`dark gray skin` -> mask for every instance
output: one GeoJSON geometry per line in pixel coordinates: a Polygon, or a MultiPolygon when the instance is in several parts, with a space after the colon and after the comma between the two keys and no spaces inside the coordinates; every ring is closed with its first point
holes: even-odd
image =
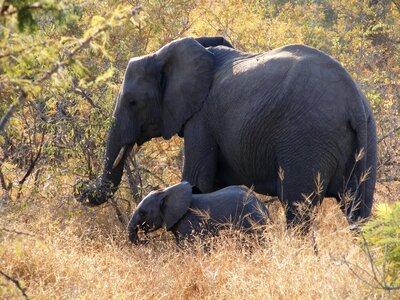
{"type": "MultiPolygon", "coordinates": [[[[75,184],[74,191],[75,197],[78,201],[87,206],[96,206],[105,203],[117,190],[123,174],[123,165],[128,153],[132,150],[134,143],[140,145],[154,137],[161,136],[160,130],[161,122],[157,116],[152,117],[145,122],[148,114],[151,114],[151,111],[154,107],[154,114],[160,113],[156,106],[161,102],[161,94],[160,85],[162,80],[159,78],[145,86],[149,88],[150,98],[148,103],[146,99],[147,90],[143,89],[141,98],[144,102],[131,112],[137,115],[137,117],[133,116],[139,122],[123,124],[122,119],[128,117],[129,111],[125,116],[118,113],[121,116],[117,118],[117,106],[114,111],[114,116],[115,122],[108,135],[104,162],[103,173],[95,182],[87,180],[80,180],[75,184]],[[122,157],[121,163],[113,168],[113,163],[124,145],[127,145],[122,157]],[[125,136],[129,132],[134,135],[125,136]],[[152,85],[156,84],[152,92],[152,85]],[[146,103],[150,105],[146,109],[146,103]]],[[[219,46],[233,47],[229,41],[222,37],[200,37],[195,39],[201,45],[205,48],[219,46]]],[[[162,70],[154,70],[159,72],[160,77],[166,70],[166,64],[162,70]]],[[[120,92],[116,106],[122,96],[120,92]]],[[[183,130],[178,134],[183,138],[183,130]]],[[[164,85],[167,77],[163,77],[163,83],[164,85]]],[[[167,63],[168,59],[166,56],[164,59],[167,63]]],[[[168,56],[168,53],[163,54],[168,56]]]]}
{"type": "Polygon", "coordinates": [[[163,190],[152,192],[141,201],[132,216],[128,226],[129,239],[135,244],[139,244],[138,229],[141,228],[147,231],[153,231],[163,227],[174,234],[177,243],[179,244],[184,240],[193,241],[194,236],[202,236],[217,235],[220,230],[228,228],[242,231],[246,233],[255,233],[260,226],[265,225],[268,218],[268,212],[264,204],[251,193],[247,189],[236,186],[231,186],[212,193],[204,194],[192,194],[192,187],[189,183],[185,181],[163,190]]]}
{"type": "Polygon", "coordinates": [[[313,204],[319,203],[324,197],[336,197],[340,202],[340,195],[346,190],[353,191],[356,195],[352,213],[345,211],[350,220],[364,219],[370,215],[376,178],[376,132],[374,118],[366,98],[344,68],[333,58],[318,50],[304,45],[290,45],[261,54],[249,54],[224,46],[206,48],[193,39],[185,38],[171,42],[155,53],[131,59],[128,65],[114,113],[115,123],[109,134],[103,175],[93,189],[84,184],[78,188],[76,197],[80,201],[87,199],[88,205],[97,205],[105,202],[118,187],[122,176],[124,160],[129,150],[135,143],[140,145],[156,136],[169,139],[176,134],[184,137],[185,155],[183,178],[204,193],[210,192],[231,185],[254,186],[255,192],[279,197],[285,207],[288,225],[301,222],[296,203],[304,201],[304,195],[313,195],[313,204]],[[315,178],[320,175],[321,191],[315,196],[315,178]],[[122,148],[123,158],[113,169],[113,163],[122,148]],[[364,152],[363,158],[356,163],[355,156],[362,148],[364,152]],[[368,181],[360,182],[361,175],[369,169],[368,181]],[[284,179],[279,176],[279,169],[284,170],[284,179]]]}

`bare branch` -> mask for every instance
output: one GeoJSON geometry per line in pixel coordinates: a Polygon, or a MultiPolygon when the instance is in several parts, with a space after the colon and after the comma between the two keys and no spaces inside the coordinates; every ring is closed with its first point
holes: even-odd
{"type": "Polygon", "coordinates": [[[94,102],[91,98],[84,90],[79,87],[78,87],[73,91],[77,94],[81,96],[94,108],[100,109],[100,107],[94,103],[94,102]]]}
{"type": "Polygon", "coordinates": [[[33,237],[36,236],[30,233],[23,232],[14,230],[12,230],[2,227],[0,227],[1,232],[2,231],[5,231],[11,233],[20,235],[24,235],[33,237]]]}
{"type": "Polygon", "coordinates": [[[377,140],[377,143],[380,143],[381,142],[388,137],[400,131],[400,126],[397,127],[391,130],[387,133],[385,134],[377,140]]]}
{"type": "Polygon", "coordinates": [[[124,217],[115,200],[113,199],[111,199],[111,204],[113,207],[116,213],[118,219],[121,224],[125,227],[127,226],[127,222],[125,221],[124,217]]]}
{"type": "Polygon", "coordinates": [[[136,199],[135,199],[136,201],[134,202],[138,202],[139,194],[137,181],[138,181],[133,174],[131,169],[129,163],[125,163],[124,167],[128,178],[128,182],[129,184],[130,190],[136,199]]]}
{"type": "Polygon", "coordinates": [[[26,173],[23,178],[19,181],[20,187],[20,192],[22,188],[22,186],[26,180],[30,175],[34,169],[35,166],[40,157],[42,151],[44,140],[45,132],[44,128],[42,132],[41,140],[38,151],[34,159],[31,160],[31,163],[26,173]]]}
{"type": "MultiPolygon", "coordinates": [[[[357,265],[356,266],[370,276],[377,285],[375,286],[368,282],[363,278],[352,268],[350,263],[343,257],[343,261],[352,273],[359,279],[370,286],[374,288],[379,288],[389,292],[393,290],[400,290],[400,286],[390,286],[386,284],[385,276],[385,272],[386,262],[383,266],[383,274],[378,274],[382,276],[382,278],[378,277],[375,263],[373,258],[371,252],[369,245],[362,230],[359,225],[353,222],[352,226],[356,229],[358,233],[362,238],[364,251],[367,255],[372,273],[370,274],[364,269],[357,265]]],[[[386,256],[385,259],[386,261],[386,256]]]]}
{"type": "Polygon", "coordinates": [[[0,167],[0,182],[2,187],[4,191],[8,192],[10,190],[12,185],[11,182],[7,186],[6,181],[4,175],[0,167]]]}
{"type": "Polygon", "coordinates": [[[138,193],[139,197],[139,199],[142,199],[143,197],[143,185],[141,176],[140,172],[136,159],[136,153],[134,149],[133,149],[131,153],[128,156],[131,164],[134,166],[136,174],[137,174],[137,178],[139,183],[140,189],[140,193],[138,193]]]}
{"type": "Polygon", "coordinates": [[[0,130],[1,132],[9,120],[12,116],[16,109],[24,103],[26,99],[27,95],[27,93],[20,88],[19,90],[19,94],[20,93],[16,102],[12,103],[5,114],[2,118],[0,122],[0,130]]]}
{"type": "MultiPolygon", "coordinates": [[[[375,289],[381,288],[379,287],[381,286],[375,286],[367,281],[367,280],[362,277],[354,270],[349,262],[343,257],[342,258],[343,262],[348,268],[354,276],[367,285],[375,289]]],[[[364,268],[363,270],[365,271],[364,268]]]]}
{"type": "Polygon", "coordinates": [[[14,283],[14,284],[21,292],[25,299],[29,299],[28,295],[26,293],[26,289],[21,286],[20,282],[16,279],[6,274],[2,271],[0,269],[0,274],[2,275],[8,280],[14,283]]]}
{"type": "Polygon", "coordinates": [[[352,225],[355,226],[356,229],[362,238],[365,251],[368,256],[369,261],[371,269],[373,273],[373,276],[376,282],[381,286],[383,286],[378,278],[376,273],[374,261],[371,253],[370,248],[364,234],[363,234],[362,230],[359,226],[359,225],[354,222],[353,223],[352,225]]]}
{"type": "Polygon", "coordinates": [[[138,169],[147,173],[152,176],[158,180],[163,184],[166,186],[168,186],[168,183],[162,178],[156,174],[154,173],[150,170],[144,167],[141,167],[138,169]]]}
{"type": "Polygon", "coordinates": [[[399,12],[400,12],[400,1],[398,0],[392,0],[392,3],[395,5],[399,12]]]}

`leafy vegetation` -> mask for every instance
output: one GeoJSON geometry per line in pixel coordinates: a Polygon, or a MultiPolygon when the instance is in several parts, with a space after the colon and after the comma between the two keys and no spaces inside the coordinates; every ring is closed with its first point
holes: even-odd
{"type": "MultiPolygon", "coordinates": [[[[167,142],[158,138],[144,145],[128,160],[122,185],[112,202],[97,209],[85,208],[75,202],[72,196],[72,186],[77,178],[94,178],[101,171],[105,140],[115,99],[118,93],[126,64],[130,58],[155,51],[167,42],[184,36],[223,35],[238,49],[251,52],[262,52],[291,43],[304,43],[327,52],[343,64],[367,95],[377,120],[379,141],[379,174],[374,212],[377,216],[366,227],[366,237],[382,260],[377,262],[387,265],[387,281],[398,285],[398,231],[394,224],[398,211],[400,188],[400,8],[399,1],[379,0],[299,0],[223,0],[217,1],[195,0],[58,1],[2,0],[0,4],[0,235],[0,271],[18,280],[28,296],[56,298],[160,298],[207,298],[261,298],[334,298],[385,297],[384,291],[368,285],[354,277],[341,258],[365,269],[369,268],[369,259],[362,250],[362,244],[354,240],[335,204],[328,201],[322,208],[316,223],[316,242],[319,250],[317,257],[308,239],[302,239],[284,231],[281,207],[277,203],[269,204],[275,223],[266,234],[271,244],[248,253],[235,242],[223,237],[211,254],[205,255],[200,250],[190,253],[178,251],[165,235],[141,249],[130,246],[126,240],[124,224],[138,200],[150,190],[179,182],[182,165],[182,141],[176,137],[167,142]]],[[[11,298],[22,295],[13,283],[0,274],[0,297],[11,298]]]]}
{"type": "Polygon", "coordinates": [[[374,247],[377,252],[378,250],[378,264],[383,268],[382,273],[384,281],[388,285],[400,285],[400,202],[397,202],[391,205],[385,204],[378,204],[376,212],[376,218],[367,223],[364,229],[365,235],[370,247],[374,247]]]}

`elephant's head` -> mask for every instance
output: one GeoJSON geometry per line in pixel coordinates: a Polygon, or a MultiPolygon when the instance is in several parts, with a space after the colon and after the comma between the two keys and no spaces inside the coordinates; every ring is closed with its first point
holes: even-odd
{"type": "Polygon", "coordinates": [[[165,226],[167,230],[171,229],[185,214],[188,210],[190,206],[192,195],[192,186],[187,182],[183,182],[161,191],[152,192],[140,202],[128,225],[129,240],[137,245],[140,241],[138,235],[138,230],[142,229],[146,231],[153,231],[165,226]]]}
{"type": "Polygon", "coordinates": [[[75,198],[79,201],[91,206],[102,204],[107,201],[117,189],[122,177],[124,162],[135,143],[140,145],[153,138],[161,136],[166,139],[170,139],[173,135],[183,132],[183,128],[187,120],[202,108],[203,103],[209,91],[213,76],[214,56],[205,47],[210,45],[215,46],[219,43],[223,45],[232,46],[223,38],[200,38],[199,42],[191,38],[184,38],[171,42],[155,53],[141,57],[131,59],[128,64],[121,89],[113,113],[114,121],[108,136],[103,173],[94,185],[84,180],[75,186],[75,198]]]}

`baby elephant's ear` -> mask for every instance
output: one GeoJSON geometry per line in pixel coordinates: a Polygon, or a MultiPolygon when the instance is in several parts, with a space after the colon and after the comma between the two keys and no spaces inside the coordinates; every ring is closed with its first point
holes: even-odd
{"type": "Polygon", "coordinates": [[[167,230],[170,230],[184,215],[188,210],[190,206],[191,202],[192,194],[192,186],[187,182],[185,181],[164,190],[165,196],[161,204],[161,210],[164,217],[163,222],[166,226],[167,230]]]}

